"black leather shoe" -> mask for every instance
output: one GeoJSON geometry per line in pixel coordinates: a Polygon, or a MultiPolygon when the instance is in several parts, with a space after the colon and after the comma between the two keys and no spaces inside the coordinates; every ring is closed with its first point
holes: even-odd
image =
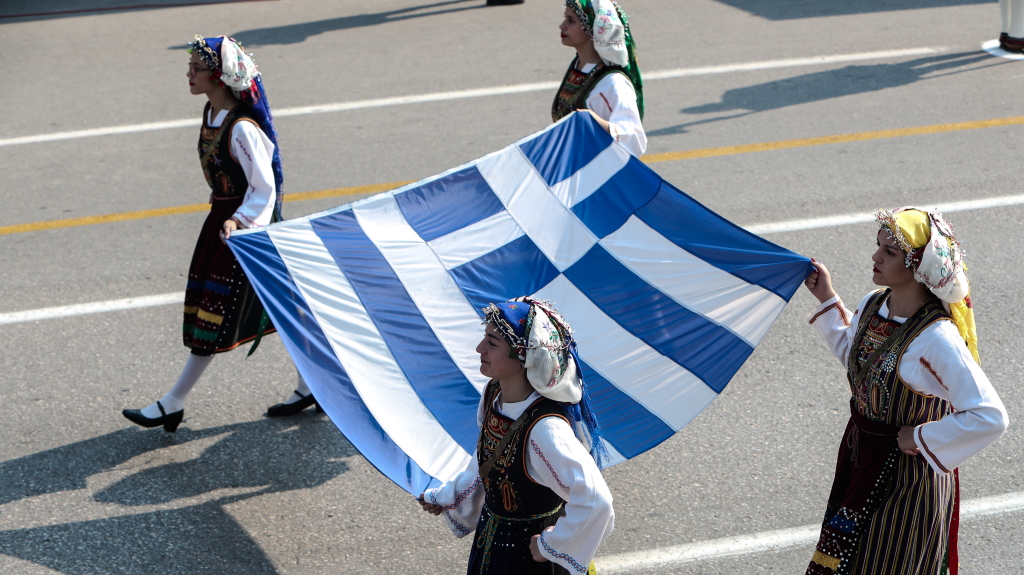
{"type": "Polygon", "coordinates": [[[163,425],[165,432],[174,433],[183,419],[183,409],[170,414],[166,413],[159,400],[156,404],[161,413],[161,417],[157,418],[149,418],[143,415],[139,409],[126,409],[122,411],[122,415],[134,423],[143,427],[150,428],[163,425]]]}
{"type": "Polygon", "coordinates": [[[316,412],[320,414],[323,410],[316,401],[312,393],[304,396],[296,390],[294,393],[302,398],[292,403],[282,403],[276,404],[268,408],[266,415],[268,417],[278,417],[294,415],[299,413],[311,405],[316,405],[316,412]]]}

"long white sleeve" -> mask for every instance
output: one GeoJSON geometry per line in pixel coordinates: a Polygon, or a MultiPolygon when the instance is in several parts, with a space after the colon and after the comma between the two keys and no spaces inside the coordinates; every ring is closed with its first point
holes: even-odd
{"type": "Polygon", "coordinates": [[[625,75],[617,72],[605,75],[594,87],[587,97],[586,105],[600,117],[609,122],[609,134],[634,156],[639,158],[646,151],[647,138],[641,122],[635,89],[625,75]]]}
{"type": "Polygon", "coordinates": [[[867,298],[863,299],[857,310],[851,313],[844,305],[838,295],[820,304],[808,318],[809,323],[816,327],[824,337],[829,348],[845,368],[853,338],[855,338],[859,313],[867,298]]]}
{"type": "Polygon", "coordinates": [[[564,419],[547,416],[533,426],[528,439],[527,471],[533,480],[553,491],[566,501],[564,516],[541,534],[539,546],[541,555],[575,573],[586,573],[602,541],[612,532],[614,525],[614,514],[611,494],[596,464],[564,419]]]}
{"type": "Polygon", "coordinates": [[[233,157],[241,166],[249,184],[241,206],[236,211],[234,216],[245,228],[265,226],[271,222],[275,202],[276,186],[272,168],[272,160],[274,145],[255,123],[243,120],[235,122],[232,128],[230,146],[233,157]]]}
{"type": "MultiPolygon", "coordinates": [[[[479,473],[479,465],[476,452],[465,469],[454,479],[424,493],[424,498],[430,503],[444,507],[443,517],[450,530],[459,538],[464,537],[475,530],[484,504],[485,493],[479,473]]],[[[478,405],[477,416],[477,427],[482,427],[486,393],[484,393],[478,405]]]]}
{"type": "Polygon", "coordinates": [[[427,502],[444,507],[443,516],[447,525],[455,536],[460,538],[474,531],[480,516],[483,506],[485,493],[479,473],[478,461],[474,455],[466,469],[453,479],[437,488],[428,490],[424,494],[424,498],[427,502]]]}
{"type": "Polygon", "coordinates": [[[973,358],[952,321],[938,321],[929,326],[910,343],[900,360],[899,375],[907,385],[919,393],[938,397],[949,401],[954,412],[937,421],[916,426],[914,439],[921,453],[937,473],[948,473],[1001,436],[1007,428],[1008,420],[1005,408],[988,378],[973,358]]]}
{"type": "MultiPolygon", "coordinates": [[[[922,395],[938,397],[949,401],[954,412],[937,421],[920,425],[915,429],[914,440],[929,465],[938,473],[948,473],[1001,436],[1008,425],[1006,410],[987,377],[971,355],[952,321],[938,321],[925,328],[906,348],[897,367],[900,379],[912,390],[922,395]]],[[[857,328],[868,294],[852,314],[837,297],[823,303],[813,312],[810,321],[824,336],[829,347],[845,367],[857,328]]],[[[880,315],[889,316],[886,302],[879,309],[880,315]]],[[[894,321],[901,323],[907,318],[893,317],[894,321]]]]}

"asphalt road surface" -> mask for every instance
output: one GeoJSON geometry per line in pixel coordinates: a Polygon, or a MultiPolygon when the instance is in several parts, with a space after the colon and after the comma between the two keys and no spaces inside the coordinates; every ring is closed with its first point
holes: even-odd
{"type": "MultiPolygon", "coordinates": [[[[277,120],[289,194],[334,190],[327,197],[286,203],[286,217],[308,214],[356,198],[353,187],[421,179],[488,153],[548,125],[552,88],[500,94],[485,89],[559,81],[573,53],[559,44],[560,2],[529,0],[519,6],[485,7],[482,0],[291,0],[172,6],[177,2],[93,0],[5,0],[0,12],[0,321],[15,312],[181,292],[202,212],[109,221],[109,215],[203,203],[208,193],[195,158],[196,126],[145,128],[146,123],[198,119],[204,102],[187,92],[185,45],[195,33],[233,35],[254,52],[275,110],[357,102],[344,110],[283,114],[277,120]],[[382,99],[483,89],[476,97],[435,96],[382,106],[382,99]]],[[[1021,296],[1024,283],[1021,178],[1022,129],[1020,117],[1024,63],[987,54],[980,46],[1000,32],[998,4],[971,0],[864,0],[856,3],[801,0],[625,0],[647,79],[647,127],[654,170],[737,224],[748,226],[862,213],[909,204],[924,206],[1009,197],[999,208],[974,205],[948,216],[966,247],[985,368],[1006,405],[1012,422],[1005,436],[961,467],[964,501],[1024,497],[1021,296]]],[[[168,390],[188,353],[180,344],[180,306],[171,304],[0,324],[0,574],[459,573],[469,548],[367,463],[323,415],[270,420],[261,414],[293,389],[295,370],[276,336],[248,360],[242,352],[220,355],[188,399],[185,422],[175,435],[137,428],[120,417],[121,408],[146,406],[168,390]]],[[[720,398],[670,441],[605,473],[615,499],[616,528],[596,560],[604,572],[802,574],[813,550],[808,541],[747,548],[727,543],[820,522],[847,413],[844,372],[804,320],[815,302],[802,290],[720,398]],[[680,547],[727,551],[675,557],[650,567],[628,562],[680,547]]],[[[765,236],[829,265],[847,302],[869,290],[874,224],[832,224],[765,236]]],[[[1024,574],[1023,505],[1009,504],[963,522],[961,545],[963,573],[1024,574]]]]}

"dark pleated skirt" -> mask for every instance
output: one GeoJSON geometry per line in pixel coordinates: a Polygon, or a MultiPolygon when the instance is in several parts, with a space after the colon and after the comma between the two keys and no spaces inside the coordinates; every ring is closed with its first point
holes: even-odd
{"type": "Polygon", "coordinates": [[[544,528],[555,524],[560,514],[528,522],[499,522],[489,552],[490,557],[485,559],[485,546],[482,538],[490,513],[485,505],[478,522],[467,570],[467,575],[568,575],[569,571],[554,562],[538,562],[533,560],[529,547],[531,536],[541,533],[544,528]]]}
{"type": "MultiPolygon", "coordinates": [[[[184,304],[183,342],[194,354],[204,356],[227,351],[256,338],[263,312],[263,307],[248,279],[230,249],[220,240],[220,231],[225,220],[230,219],[241,203],[242,197],[213,201],[210,213],[204,223],[195,248],[190,266],[184,304]]],[[[263,334],[277,331],[268,322],[263,334]]]]}

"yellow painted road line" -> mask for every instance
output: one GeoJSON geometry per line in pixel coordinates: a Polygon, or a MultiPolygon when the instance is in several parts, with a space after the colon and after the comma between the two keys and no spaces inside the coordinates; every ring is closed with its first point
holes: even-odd
{"type": "MultiPolygon", "coordinates": [[[[924,135],[1024,124],[1024,115],[1004,118],[934,125],[788,140],[645,155],[642,159],[646,164],[654,163],[806,147],[924,135]]],[[[0,227],[0,235],[109,223],[204,211],[209,209],[209,204],[194,204],[182,206],[48,221],[13,225],[0,227]]],[[[378,193],[397,188],[412,182],[402,181],[317,191],[287,194],[284,201],[289,202],[378,193]]]]}
{"type": "Polygon", "coordinates": [[[713,148],[645,155],[642,159],[646,163],[652,163],[738,154],[853,142],[865,141],[978,129],[1024,124],[1024,115],[1005,118],[935,125],[818,137],[713,148]]]}
{"type": "MultiPolygon", "coordinates": [[[[31,223],[5,226],[0,227],[0,235],[101,224],[199,212],[208,211],[210,206],[205,203],[164,208],[126,212],[95,216],[89,216],[31,223]]],[[[285,202],[290,202],[337,197],[370,194],[391,190],[410,183],[410,181],[386,183],[290,194],[285,194],[285,202]]]]}

